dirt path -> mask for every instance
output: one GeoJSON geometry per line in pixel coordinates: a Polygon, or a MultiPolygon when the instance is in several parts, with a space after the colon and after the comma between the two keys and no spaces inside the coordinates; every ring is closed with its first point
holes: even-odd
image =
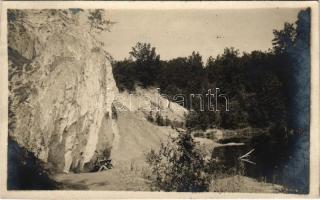
{"type": "Polygon", "coordinates": [[[92,173],[84,173],[76,174],[72,173],[66,174],[59,174],[54,177],[55,180],[63,184],[65,190],[92,190],[115,191],[123,190],[132,191],[147,191],[151,189],[149,189],[148,180],[141,178],[140,172],[133,170],[132,171],[123,169],[113,169],[105,171],[92,173]]]}
{"type": "MultiPolygon", "coordinates": [[[[150,182],[146,179],[142,178],[141,171],[134,170],[118,169],[113,169],[105,171],[93,173],[69,174],[60,174],[55,176],[54,179],[59,182],[62,183],[65,190],[90,190],[113,191],[150,191],[150,182]]],[[[279,185],[262,182],[260,182],[252,178],[247,178],[249,177],[235,175],[227,178],[216,179],[210,186],[209,189],[210,192],[246,192],[273,193],[284,192],[284,188],[279,185]]]]}

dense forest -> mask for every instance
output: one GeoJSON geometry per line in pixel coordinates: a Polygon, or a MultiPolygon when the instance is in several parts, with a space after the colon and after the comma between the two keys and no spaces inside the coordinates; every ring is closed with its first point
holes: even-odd
{"type": "MultiPolygon", "coordinates": [[[[269,127],[275,125],[296,129],[302,127],[295,127],[296,122],[292,118],[295,109],[294,100],[298,83],[297,76],[301,74],[299,70],[301,61],[296,59],[304,59],[310,57],[308,50],[310,37],[309,9],[301,12],[295,24],[285,23],[283,30],[274,30],[273,48],[265,52],[256,50],[250,53],[245,52],[241,53],[233,48],[225,48],[224,53],[215,57],[209,57],[205,63],[198,52],[192,52],[191,56],[175,58],[167,61],[161,60],[154,47],[150,44],[138,42],[130,53],[130,57],[122,61],[115,61],[113,71],[116,82],[119,89],[133,91],[136,84],[146,87],[159,87],[161,92],[172,98],[175,94],[182,94],[186,96],[186,108],[192,107],[193,111],[188,118],[188,127],[205,129],[212,126],[229,129],[240,128],[249,126],[256,127],[269,127]],[[210,88],[213,92],[217,87],[228,96],[230,105],[230,112],[223,112],[224,108],[219,112],[210,112],[207,105],[204,106],[205,111],[201,113],[199,99],[194,98],[192,102],[187,97],[191,94],[206,94],[210,88]]],[[[305,86],[309,86],[306,81],[305,86]]]]}

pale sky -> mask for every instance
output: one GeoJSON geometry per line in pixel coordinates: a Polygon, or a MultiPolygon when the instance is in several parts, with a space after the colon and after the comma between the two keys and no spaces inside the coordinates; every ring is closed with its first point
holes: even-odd
{"type": "Polygon", "coordinates": [[[296,21],[299,9],[287,9],[283,8],[279,9],[273,9],[223,10],[122,10],[107,10],[108,16],[112,21],[117,22],[108,33],[103,33],[102,37],[108,50],[116,60],[121,60],[129,56],[129,51],[138,41],[151,43],[155,47],[157,52],[161,57],[161,59],[166,60],[181,56],[188,56],[194,51],[198,51],[203,57],[205,61],[210,55],[215,56],[222,53],[225,47],[234,47],[242,52],[244,51],[249,52],[253,50],[267,50],[272,47],[273,29],[282,29],[285,22],[292,23],[296,21]]]}

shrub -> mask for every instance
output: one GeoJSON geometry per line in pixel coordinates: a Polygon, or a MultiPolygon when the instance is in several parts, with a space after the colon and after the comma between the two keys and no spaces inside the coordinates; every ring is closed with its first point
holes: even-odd
{"type": "Polygon", "coordinates": [[[149,177],[152,181],[154,187],[158,190],[170,191],[185,192],[195,192],[208,191],[210,179],[208,174],[205,173],[206,163],[204,159],[204,155],[197,149],[192,137],[189,132],[179,132],[178,137],[170,137],[166,144],[162,143],[158,152],[151,150],[146,156],[146,160],[148,164],[149,164],[153,174],[153,177],[149,177]]]}

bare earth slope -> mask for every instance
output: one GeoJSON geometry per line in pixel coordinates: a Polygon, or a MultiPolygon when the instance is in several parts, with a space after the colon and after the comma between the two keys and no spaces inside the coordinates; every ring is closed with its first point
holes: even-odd
{"type": "Polygon", "coordinates": [[[101,172],[74,174],[73,173],[67,174],[60,174],[55,177],[56,180],[65,184],[67,188],[76,189],[112,190],[131,190],[135,191],[144,190],[150,190],[147,179],[143,178],[144,172],[148,172],[148,167],[146,166],[144,153],[152,149],[157,149],[160,145],[161,141],[165,141],[168,134],[173,133],[174,135],[174,130],[169,127],[159,127],[138,116],[134,113],[129,111],[125,111],[117,113],[117,123],[119,130],[119,142],[118,147],[113,146],[111,156],[114,167],[113,169],[101,172]]]}
{"type": "Polygon", "coordinates": [[[174,133],[175,131],[169,127],[163,127],[157,126],[149,122],[145,119],[138,116],[134,113],[130,112],[119,112],[117,122],[119,129],[119,147],[112,150],[111,157],[116,165],[118,162],[129,164],[133,163],[138,164],[144,165],[144,153],[153,149],[157,149],[160,145],[161,141],[165,141],[169,133],[174,133]]]}

